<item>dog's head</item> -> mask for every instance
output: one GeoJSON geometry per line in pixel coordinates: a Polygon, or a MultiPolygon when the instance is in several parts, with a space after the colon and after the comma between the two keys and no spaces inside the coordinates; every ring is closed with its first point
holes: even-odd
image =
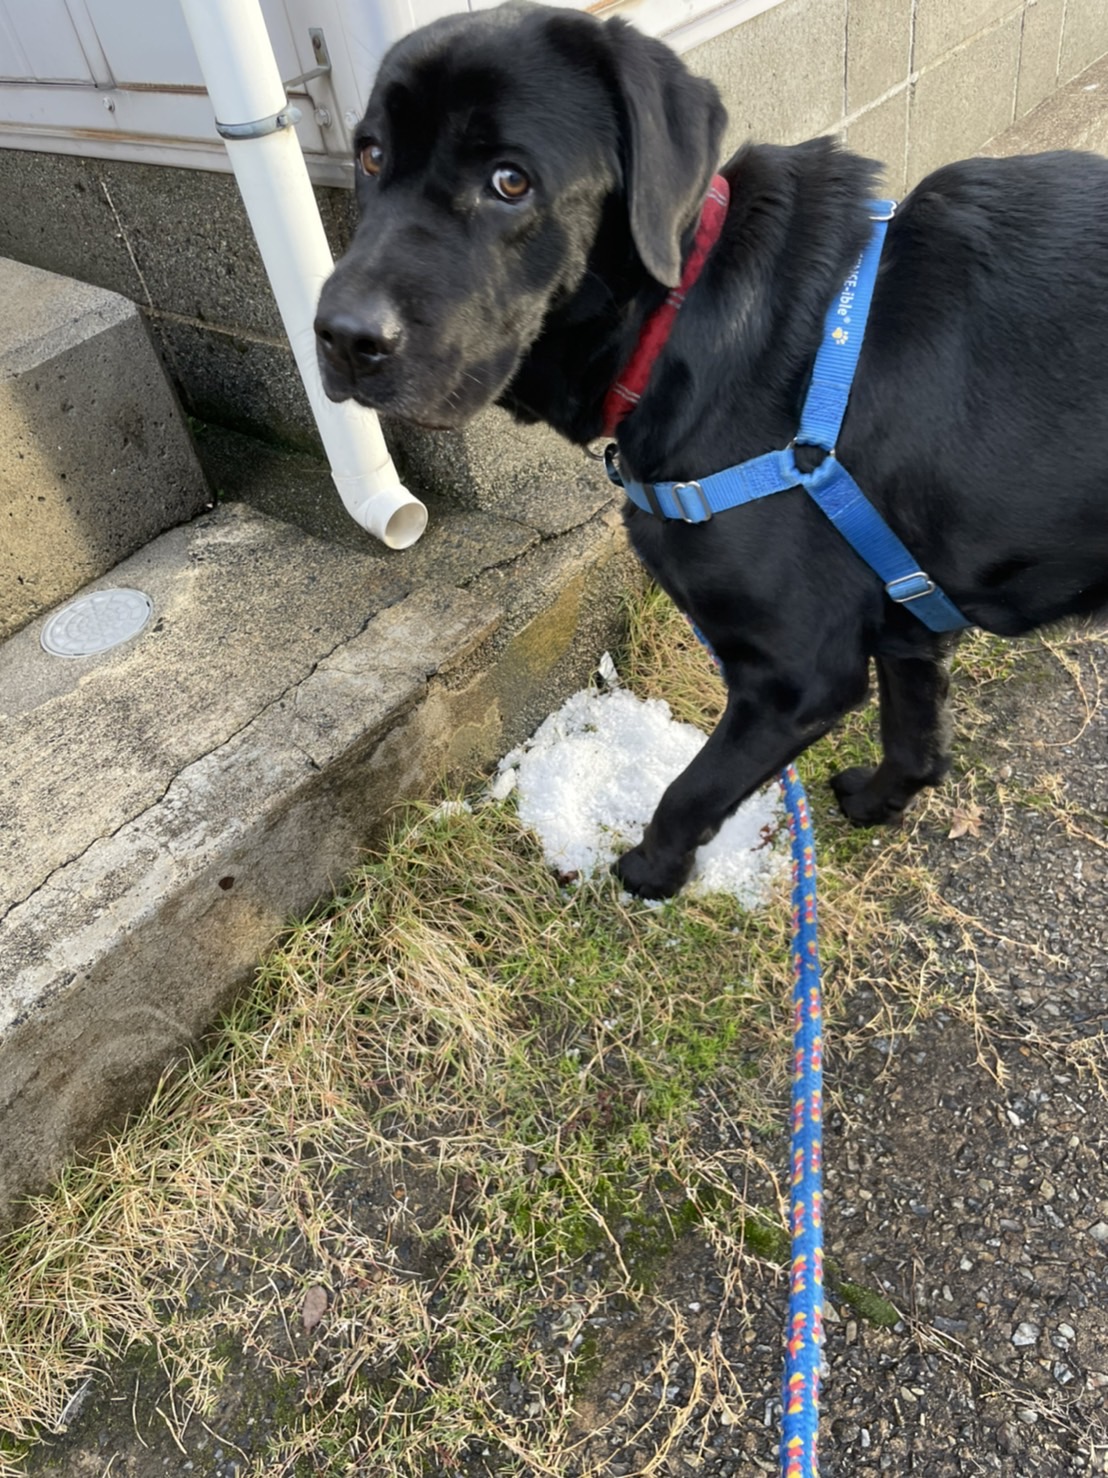
{"type": "Polygon", "coordinates": [[[494,400],[509,383],[553,306],[569,302],[586,277],[597,236],[615,220],[651,277],[670,287],[679,281],[681,240],[696,213],[716,160],[725,115],[712,84],[691,76],[671,50],[616,19],[605,23],[575,11],[513,3],[492,11],[446,17],[404,38],[385,57],[356,137],[356,188],[360,218],[351,244],[321,293],[316,328],[323,385],[332,400],[348,399],[425,425],[454,427],[494,400]]]}

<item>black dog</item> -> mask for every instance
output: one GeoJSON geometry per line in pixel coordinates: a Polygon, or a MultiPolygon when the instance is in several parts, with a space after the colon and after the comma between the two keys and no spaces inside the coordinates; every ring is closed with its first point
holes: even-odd
{"type": "MultiPolygon", "coordinates": [[[[359,228],[321,296],[316,332],[327,394],[431,426],[453,427],[494,400],[583,444],[600,435],[602,400],[632,351],[644,320],[677,281],[714,165],[725,116],[712,84],[691,76],[673,53],[621,21],[517,3],[489,12],[445,18],[402,40],[385,58],[357,138],[359,228]]],[[[889,229],[865,342],[837,453],[871,500],[971,623],[1007,636],[1108,604],[1108,159],[1062,154],[953,164],[932,174],[903,202],[889,229]]],[[[700,627],[721,659],[729,693],[725,714],[700,754],[666,791],[641,843],[616,864],[632,892],[666,897],[687,878],[695,850],[745,797],[865,698],[870,657],[877,661],[884,757],[877,769],[849,769],[831,782],[847,815],[864,824],[890,820],[948,769],[947,661],[956,637],[935,635],[898,604],[803,491],[796,488],[690,527],[628,508],[628,534],[648,570],[700,627]]],[[[825,313],[866,239],[875,166],[822,138],[793,148],[746,146],[722,168],[732,194],[723,234],[681,312],[639,404],[619,429],[620,465],[638,481],[693,479],[786,444],[794,436],[825,313]]]]}

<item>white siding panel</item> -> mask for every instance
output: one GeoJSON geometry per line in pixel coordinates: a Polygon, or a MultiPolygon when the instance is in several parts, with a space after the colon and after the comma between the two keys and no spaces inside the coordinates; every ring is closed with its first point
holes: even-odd
{"type": "MultiPolygon", "coordinates": [[[[228,167],[178,0],[0,0],[0,147],[15,147],[224,169],[228,167]]],[[[323,29],[333,73],[293,90],[303,116],[296,130],[316,180],[347,183],[351,178],[350,131],[362,111],[381,57],[396,39],[432,19],[464,8],[484,9],[497,0],[261,0],[281,76],[288,79],[314,68],[309,28],[323,29]]],[[[564,0],[556,4],[624,15],[647,32],[664,36],[680,51],[697,44],[782,0],[564,0]]]]}
{"type": "Polygon", "coordinates": [[[120,85],[131,84],[181,86],[202,86],[203,82],[182,12],[176,3],[165,4],[163,0],[84,0],[87,10],[116,83],[120,85]]]}
{"type": "Polygon", "coordinates": [[[0,12],[4,20],[0,27],[0,76],[49,81],[91,83],[92,74],[64,0],[36,0],[34,5],[21,4],[19,0],[0,0],[0,12]]]}

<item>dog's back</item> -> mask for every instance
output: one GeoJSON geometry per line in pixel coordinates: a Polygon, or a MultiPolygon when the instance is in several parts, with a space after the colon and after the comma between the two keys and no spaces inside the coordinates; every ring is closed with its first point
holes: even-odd
{"type": "Polygon", "coordinates": [[[921,559],[941,546],[944,577],[954,586],[974,592],[967,602],[975,623],[1008,635],[1070,615],[1088,614],[1108,602],[1108,465],[1101,443],[1108,426],[1108,159],[1089,154],[1051,153],[1005,159],[974,159],[946,166],[924,180],[905,200],[890,231],[856,391],[843,438],[843,451],[883,491],[890,514],[921,559]]]}

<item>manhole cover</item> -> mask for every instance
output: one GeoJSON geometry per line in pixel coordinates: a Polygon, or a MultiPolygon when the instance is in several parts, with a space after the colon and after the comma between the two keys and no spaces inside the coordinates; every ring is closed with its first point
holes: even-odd
{"type": "Polygon", "coordinates": [[[66,657],[82,657],[104,652],[132,638],[142,630],[149,620],[153,607],[149,597],[135,589],[122,588],[95,592],[78,598],[51,617],[44,627],[41,637],[41,645],[49,654],[66,657]]]}

